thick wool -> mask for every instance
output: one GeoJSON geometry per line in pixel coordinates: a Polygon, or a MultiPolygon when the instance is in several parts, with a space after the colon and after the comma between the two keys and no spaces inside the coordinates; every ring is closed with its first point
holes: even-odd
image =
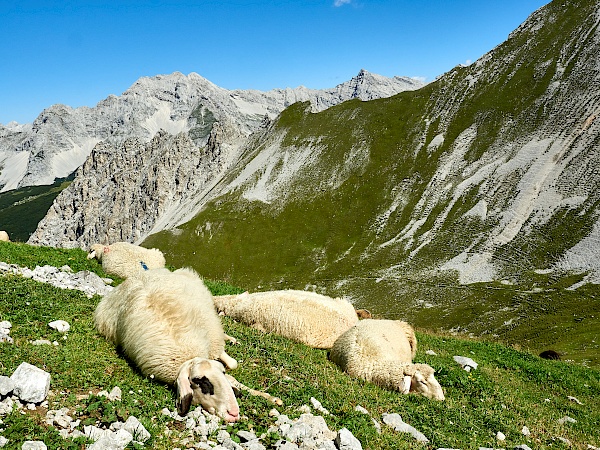
{"type": "Polygon", "coordinates": [[[3,230],[0,230],[0,241],[7,242],[9,242],[10,241],[9,236],[7,232],[3,230]]]}
{"type": "Polygon", "coordinates": [[[222,361],[228,368],[237,368],[237,362],[224,352],[225,335],[219,318],[214,308],[212,296],[200,278],[193,270],[184,268],[171,272],[164,268],[145,271],[137,276],[128,278],[103,298],[95,310],[94,317],[97,329],[109,340],[122,349],[127,357],[137,365],[143,374],[176,386],[178,413],[185,416],[191,405],[201,404],[204,409],[231,422],[239,420],[239,408],[231,384],[225,374],[225,367],[218,360],[222,361]]]}
{"type": "Polygon", "coordinates": [[[369,381],[386,388],[399,391],[403,393],[414,392],[440,400],[445,398],[441,387],[434,376],[434,369],[426,364],[413,364],[412,360],[416,352],[417,343],[413,328],[408,324],[401,321],[366,319],[359,322],[340,336],[333,345],[328,357],[343,370],[351,376],[369,381]]]}
{"type": "Polygon", "coordinates": [[[354,308],[347,300],[339,298],[333,298],[315,293],[298,290],[279,290],[266,292],[244,293],[239,295],[214,297],[215,305],[218,311],[236,320],[265,332],[274,333],[305,344],[314,348],[329,349],[341,334],[358,322],[358,318],[354,308]]]}
{"type": "Polygon", "coordinates": [[[126,355],[136,364],[145,375],[153,375],[158,379],[171,384],[176,380],[181,365],[186,361],[196,357],[218,360],[224,352],[224,333],[221,322],[214,309],[211,293],[193,270],[185,268],[171,272],[166,269],[156,269],[145,271],[137,277],[128,278],[104,297],[95,310],[94,317],[98,331],[116,345],[121,347],[126,355]]]}
{"type": "Polygon", "coordinates": [[[126,242],[118,242],[108,245],[95,244],[90,247],[90,252],[88,258],[96,257],[102,264],[103,269],[106,273],[124,278],[139,275],[147,270],[161,268],[165,267],[166,262],[163,253],[157,249],[149,249],[126,242]]]}

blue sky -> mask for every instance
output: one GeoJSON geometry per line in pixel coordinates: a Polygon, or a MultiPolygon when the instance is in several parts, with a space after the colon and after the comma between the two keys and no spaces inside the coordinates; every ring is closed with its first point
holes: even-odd
{"type": "Polygon", "coordinates": [[[72,106],[93,106],[110,94],[120,95],[139,78],[178,71],[187,74],[193,71],[226,89],[268,89],[303,86],[316,89],[332,87],[353,77],[362,69],[386,76],[422,77],[429,81],[457,65],[474,61],[500,43],[534,11],[549,1],[545,0],[410,0],[305,0],[301,1],[233,0],[194,1],[190,0],[1,0],[0,9],[0,124],[15,121],[22,123],[32,122],[43,109],[58,102],[72,106]]]}

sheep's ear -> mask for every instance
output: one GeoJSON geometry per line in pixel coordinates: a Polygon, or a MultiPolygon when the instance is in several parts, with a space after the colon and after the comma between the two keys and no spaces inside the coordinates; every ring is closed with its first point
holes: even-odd
{"type": "Polygon", "coordinates": [[[109,253],[110,249],[110,247],[108,246],[104,246],[103,251],[103,253],[109,253]]]}
{"type": "Polygon", "coordinates": [[[189,379],[190,373],[191,364],[186,364],[180,371],[176,381],[177,395],[176,405],[177,407],[178,413],[180,416],[184,416],[188,413],[191,406],[192,401],[193,397],[193,393],[189,379]]]}
{"type": "Polygon", "coordinates": [[[408,394],[410,391],[410,389],[412,381],[412,376],[408,375],[405,375],[403,379],[403,385],[401,391],[404,394],[408,394]]]}

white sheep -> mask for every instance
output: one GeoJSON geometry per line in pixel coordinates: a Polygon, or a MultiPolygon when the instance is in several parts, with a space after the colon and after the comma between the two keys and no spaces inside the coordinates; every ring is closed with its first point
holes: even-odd
{"type": "Polygon", "coordinates": [[[415,392],[434,399],[441,400],[445,399],[442,388],[434,376],[434,369],[426,364],[415,364],[411,363],[416,351],[416,339],[412,327],[403,321],[366,319],[359,322],[340,336],[334,344],[328,357],[349,375],[369,381],[386,388],[399,391],[403,393],[415,392]]]}
{"type": "Polygon", "coordinates": [[[237,362],[225,353],[224,330],[213,305],[212,295],[198,275],[192,269],[184,268],[171,272],[166,268],[145,271],[136,277],[128,278],[104,297],[94,312],[95,323],[98,331],[117,346],[121,347],[127,357],[137,365],[143,374],[176,386],[178,413],[185,416],[191,405],[201,404],[204,409],[231,422],[239,420],[239,408],[231,384],[225,375],[225,367],[218,360],[223,362],[230,369],[237,367],[237,362]]]}
{"type": "Polygon", "coordinates": [[[7,232],[3,230],[0,230],[0,242],[10,242],[9,236],[7,232]]]}
{"type": "Polygon", "coordinates": [[[165,259],[163,253],[157,249],[149,249],[126,242],[117,242],[109,245],[95,244],[90,247],[90,252],[87,257],[90,259],[95,257],[100,261],[105,272],[109,274],[118,276],[122,278],[138,275],[146,270],[165,267],[165,259]]]}
{"type": "Polygon", "coordinates": [[[353,306],[347,300],[340,298],[333,298],[312,292],[297,290],[280,290],[274,291],[250,293],[246,292],[238,295],[214,296],[216,310],[234,319],[264,332],[274,333],[305,344],[314,348],[331,348],[338,336],[351,327],[358,321],[358,317],[353,306]]]}

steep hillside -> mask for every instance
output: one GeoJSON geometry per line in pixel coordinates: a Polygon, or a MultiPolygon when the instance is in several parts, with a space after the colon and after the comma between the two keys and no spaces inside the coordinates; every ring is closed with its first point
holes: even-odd
{"type": "Polygon", "coordinates": [[[458,67],[425,88],[370,102],[350,101],[316,114],[305,104],[297,104],[283,112],[275,123],[256,134],[233,169],[211,191],[202,213],[182,226],[153,235],[143,245],[160,247],[175,265],[191,264],[207,276],[256,289],[287,287],[310,288],[350,296],[357,304],[383,316],[407,318],[421,326],[441,327],[494,336],[537,349],[551,344],[571,357],[598,363],[598,293],[599,245],[598,234],[600,145],[600,13],[597,1],[555,1],[537,11],[502,44],[468,67],[458,67]]]}

